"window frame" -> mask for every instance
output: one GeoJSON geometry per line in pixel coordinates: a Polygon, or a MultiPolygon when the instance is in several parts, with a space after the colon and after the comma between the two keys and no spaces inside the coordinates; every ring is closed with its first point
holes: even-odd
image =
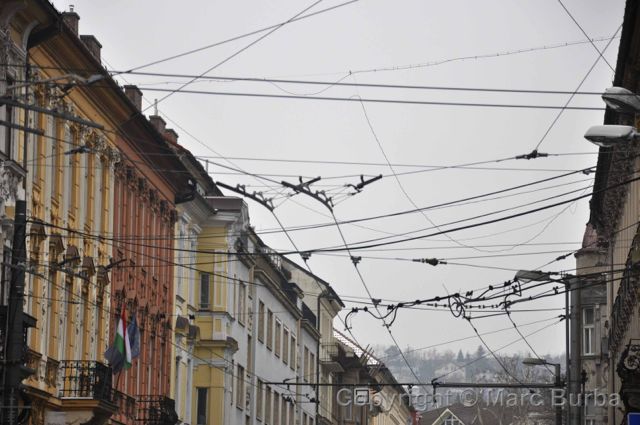
{"type": "Polygon", "coordinates": [[[281,321],[280,320],[276,318],[275,323],[275,329],[274,348],[274,352],[275,356],[280,358],[281,357],[282,347],[282,330],[283,326],[281,321]]]}
{"type": "Polygon", "coordinates": [[[211,304],[211,288],[212,274],[207,272],[201,272],[200,275],[199,301],[199,309],[202,310],[207,310],[207,311],[211,310],[212,305],[211,304]],[[205,286],[203,285],[205,276],[206,278],[206,297],[207,302],[205,303],[202,302],[204,298],[203,295],[203,290],[205,286]]]}
{"type": "Polygon", "coordinates": [[[582,311],[582,351],[583,355],[596,355],[595,338],[595,307],[585,307],[582,311]],[[591,323],[587,323],[587,314],[590,310],[593,319],[591,323]]]}

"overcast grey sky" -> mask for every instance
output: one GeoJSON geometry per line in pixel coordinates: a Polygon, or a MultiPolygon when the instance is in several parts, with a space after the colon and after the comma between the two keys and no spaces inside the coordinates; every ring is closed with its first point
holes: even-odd
{"type": "MultiPolygon", "coordinates": [[[[231,77],[285,78],[351,82],[483,88],[574,91],[599,55],[589,42],[558,48],[558,44],[585,41],[585,36],[556,0],[418,1],[363,0],[311,18],[285,25],[208,75],[231,77]],[[546,47],[516,54],[503,53],[546,47]],[[445,59],[468,58],[437,64],[445,59]],[[355,71],[397,68],[401,70],[355,71]]],[[[532,152],[559,111],[555,110],[365,103],[309,100],[177,94],[160,103],[158,108],[180,135],[179,141],[198,156],[340,161],[385,163],[378,141],[391,162],[398,164],[450,165],[509,157],[532,152]]],[[[363,252],[357,255],[396,258],[451,258],[509,254],[527,255],[449,260],[479,266],[441,265],[436,267],[399,260],[363,259],[359,267],[374,297],[406,301],[486,286],[513,278],[514,271],[497,269],[534,269],[579,246],[588,216],[588,200],[515,219],[449,235],[457,241],[440,236],[387,247],[406,250],[363,252]]],[[[284,21],[311,5],[312,1],[121,1],[97,2],[78,0],[53,2],[61,11],[73,4],[80,17],[80,33],[95,35],[103,45],[103,58],[108,69],[124,70],[284,21]]],[[[603,122],[603,111],[565,111],[541,145],[540,152],[581,154],[485,165],[519,170],[448,169],[401,176],[399,180],[415,205],[426,206],[508,187],[596,165],[596,149],[581,137],[589,126],[603,122]]],[[[359,174],[388,176],[335,206],[335,214],[339,220],[389,213],[413,208],[387,166],[347,165],[232,160],[234,164],[251,173],[322,176],[318,189],[334,189],[348,183],[357,183],[359,174]]],[[[413,90],[291,85],[217,80],[193,83],[189,88],[195,90],[287,94],[308,94],[324,90],[321,96],[379,98],[446,102],[563,105],[568,95],[413,90]]],[[[424,346],[474,334],[469,324],[445,311],[402,311],[391,329],[402,347],[424,346]]],[[[498,200],[429,211],[428,218],[438,224],[512,207],[579,189],[562,200],[588,191],[592,176],[579,174],[529,188],[571,184],[498,200]]],[[[622,23],[623,0],[564,0],[565,5],[590,38],[610,38],[622,23]]],[[[352,298],[367,296],[348,258],[343,256],[314,255],[309,262],[314,272],[331,283],[339,294],[352,298]]],[[[143,69],[150,72],[200,74],[256,39],[258,35],[143,69]]],[[[343,230],[349,243],[432,227],[421,213],[361,223],[369,229],[344,224],[343,230]]],[[[327,212],[319,203],[299,195],[275,209],[285,226],[328,222],[327,212]]],[[[360,313],[353,319],[353,331],[363,345],[392,343],[379,321],[360,313]]],[[[316,230],[290,233],[301,250],[342,244],[335,226],[316,230]]],[[[530,342],[541,354],[564,350],[564,325],[558,325],[530,337],[530,342]]],[[[612,83],[613,71],[601,59],[580,90],[601,92],[612,83]]],[[[126,82],[149,88],[175,88],[184,79],[125,75],[126,82]]],[[[270,184],[211,165],[214,179],[230,184],[270,184]]],[[[251,219],[257,230],[278,227],[270,212],[249,200],[251,219]]],[[[561,310],[513,314],[517,324],[552,318],[561,310]]],[[[478,331],[485,332],[509,326],[505,318],[474,320],[478,331]]],[[[486,337],[488,344],[495,348],[519,338],[513,330],[486,337]]],[[[262,236],[274,249],[291,250],[288,239],[276,233],[262,236]]],[[[562,296],[522,305],[528,308],[562,308],[562,296]]],[[[599,96],[577,96],[571,106],[603,107],[599,96]]],[[[476,338],[442,348],[474,350],[480,342],[476,338]]],[[[604,56],[613,67],[616,63],[618,39],[614,39],[604,56]]],[[[576,263],[572,257],[547,267],[551,270],[571,270],[576,263]]],[[[334,0],[323,0],[310,12],[340,3],[334,0]]],[[[527,350],[522,340],[502,352],[527,350]]],[[[525,335],[551,322],[522,327],[525,335]]],[[[161,98],[165,93],[144,91],[147,99],[161,98]]],[[[397,167],[397,173],[421,168],[397,167]]],[[[607,40],[594,42],[602,50],[607,40]]],[[[228,166],[223,158],[210,159],[228,166]]]]}

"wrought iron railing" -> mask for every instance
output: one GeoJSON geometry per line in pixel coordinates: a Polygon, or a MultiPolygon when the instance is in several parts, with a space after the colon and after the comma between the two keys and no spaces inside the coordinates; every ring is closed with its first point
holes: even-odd
{"type": "Polygon", "coordinates": [[[617,294],[612,309],[609,337],[609,348],[612,352],[616,352],[620,346],[631,322],[631,317],[638,298],[637,280],[638,276],[637,271],[627,266],[621,279],[617,294]]]}
{"type": "Polygon", "coordinates": [[[165,396],[151,395],[139,395],[137,398],[137,416],[136,420],[146,425],[175,425],[178,421],[178,417],[175,411],[175,401],[172,399],[165,396]]]}
{"type": "Polygon", "coordinates": [[[85,398],[112,402],[113,395],[112,386],[112,373],[111,368],[97,361],[62,360],[59,365],[61,384],[59,391],[59,398],[85,398]]]}
{"type": "Polygon", "coordinates": [[[116,414],[129,419],[136,420],[136,399],[120,391],[113,389],[113,402],[117,407],[116,414]]]}
{"type": "Polygon", "coordinates": [[[335,361],[338,356],[339,352],[339,346],[337,342],[321,342],[320,359],[321,362],[328,362],[335,361]]]}

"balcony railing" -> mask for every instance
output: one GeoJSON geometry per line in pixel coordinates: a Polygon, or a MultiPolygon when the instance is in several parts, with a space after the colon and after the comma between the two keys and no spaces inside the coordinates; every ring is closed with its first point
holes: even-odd
{"type": "Polygon", "coordinates": [[[164,396],[152,395],[139,395],[137,398],[137,416],[136,421],[144,424],[145,425],[175,425],[178,421],[178,417],[175,411],[175,401],[172,399],[164,396]]]}
{"type": "Polygon", "coordinates": [[[329,362],[334,361],[338,357],[339,351],[339,346],[337,342],[321,342],[320,359],[321,362],[329,362]]]}
{"type": "Polygon", "coordinates": [[[59,390],[59,397],[65,399],[74,398],[91,399],[103,401],[112,402],[113,397],[112,384],[112,373],[111,368],[97,361],[62,360],[59,366],[60,372],[61,386],[59,390]]]}
{"type": "Polygon", "coordinates": [[[117,407],[116,414],[128,419],[135,420],[136,418],[136,402],[135,398],[115,389],[113,392],[113,402],[117,407]]]}

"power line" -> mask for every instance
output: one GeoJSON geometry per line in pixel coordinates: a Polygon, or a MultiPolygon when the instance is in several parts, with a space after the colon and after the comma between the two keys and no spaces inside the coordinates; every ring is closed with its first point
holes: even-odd
{"type": "Polygon", "coordinates": [[[603,107],[572,106],[550,105],[518,104],[496,103],[473,103],[419,100],[399,99],[371,98],[338,97],[320,96],[303,96],[280,94],[275,94],[248,92],[227,92],[198,90],[176,89],[152,88],[148,87],[144,90],[149,91],[172,93],[195,94],[216,96],[249,97],[275,99],[316,100],[325,101],[361,102],[387,104],[421,105],[440,106],[477,107],[496,108],[527,109],[558,110],[591,111],[605,111],[603,107]]]}
{"type": "MultiPolygon", "coordinates": [[[[183,84],[178,89],[167,91],[170,92],[155,102],[155,107],[159,103],[165,100],[174,94],[178,92],[184,91],[185,88],[201,77],[216,69],[269,36],[293,20],[302,16],[306,12],[324,0],[317,0],[283,23],[277,25],[256,39],[216,64],[209,68],[198,76],[183,84]]],[[[151,107],[149,106],[140,112],[143,112],[151,107]]]]}
{"type": "Polygon", "coordinates": [[[554,118],[549,126],[536,145],[534,150],[538,150],[541,145],[546,139],[548,135],[560,118],[565,111],[577,92],[582,86],[589,76],[601,58],[603,53],[607,50],[611,43],[617,35],[622,28],[622,23],[616,30],[613,36],[607,43],[601,53],[599,50],[599,55],[596,59],[583,78],[577,86],[573,94],[570,95],[565,104],[566,108],[562,108],[554,118]]]}
{"type": "Polygon", "coordinates": [[[235,41],[270,30],[279,28],[284,25],[305,19],[355,3],[360,0],[352,0],[314,12],[305,15],[297,16],[288,20],[269,26],[227,39],[181,53],[141,65],[132,68],[128,71],[117,72],[117,74],[124,73],[130,73],[134,71],[169,61],[199,52],[231,42],[235,41]]]}
{"type": "Polygon", "coordinates": [[[558,0],[558,2],[566,13],[568,14],[571,19],[576,25],[587,39],[599,55],[600,59],[604,61],[611,70],[612,72],[616,72],[612,66],[603,55],[603,52],[601,52],[586,32],[567,8],[561,0],[558,0]]]}
{"type": "MultiPolygon", "coordinates": [[[[137,76],[164,77],[200,80],[210,82],[241,82],[264,83],[273,83],[303,85],[319,85],[349,87],[358,87],[382,89],[420,90],[439,91],[451,91],[493,93],[558,95],[571,94],[589,96],[601,96],[603,92],[589,91],[576,91],[541,89],[521,89],[453,86],[440,86],[382,83],[336,82],[317,80],[279,79],[275,78],[238,76],[229,76],[223,75],[215,76],[173,73],[124,71],[111,70],[110,73],[118,76],[124,74],[137,76]]],[[[140,83],[136,85],[141,89],[146,90],[150,89],[149,84],[140,83]]],[[[291,93],[296,96],[307,96],[309,95],[291,93]]],[[[163,83],[179,84],[180,81],[163,83]]]]}
{"type": "MultiPolygon", "coordinates": [[[[352,246],[350,250],[358,250],[383,246],[393,245],[410,241],[422,239],[447,233],[455,232],[469,229],[496,223],[533,214],[542,211],[589,197],[602,191],[609,190],[640,180],[640,177],[635,177],[599,190],[595,191],[565,200],[526,211],[505,216],[468,225],[456,227],[454,228],[423,235],[415,236],[398,240],[370,244],[364,245],[352,246]]],[[[311,249],[307,251],[313,253],[318,252],[332,252],[343,250],[339,248],[321,248],[319,249],[311,249]]]]}

